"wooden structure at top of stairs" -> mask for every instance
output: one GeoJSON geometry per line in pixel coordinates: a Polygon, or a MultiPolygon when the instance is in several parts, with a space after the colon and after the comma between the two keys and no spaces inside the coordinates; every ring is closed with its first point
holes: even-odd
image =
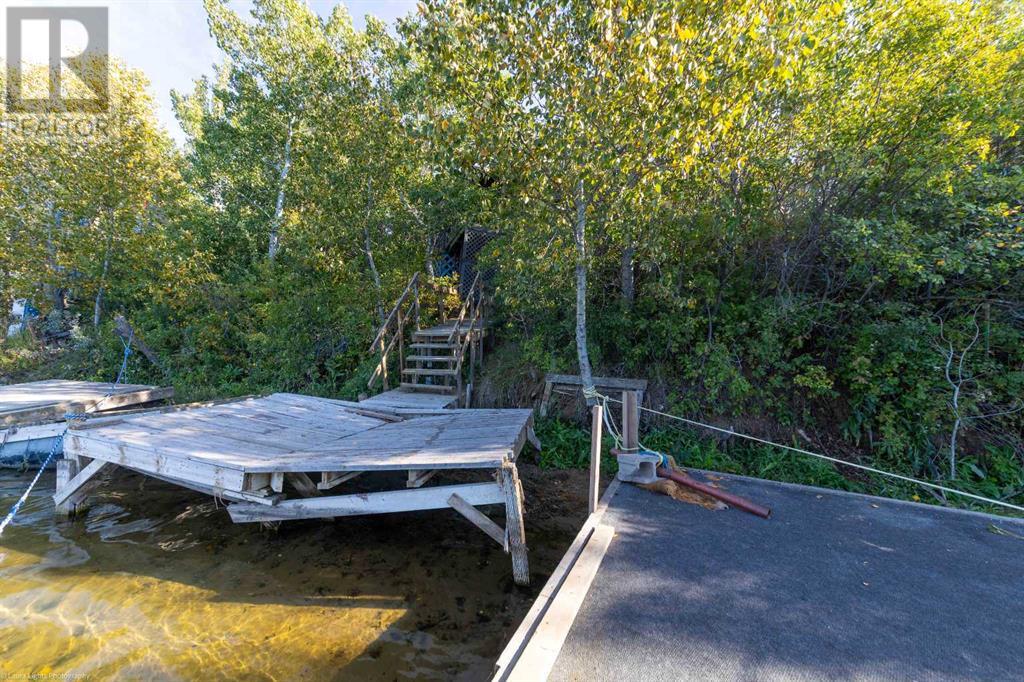
{"type": "Polygon", "coordinates": [[[425,327],[421,326],[420,280],[418,272],[412,278],[381,326],[371,345],[370,352],[377,356],[378,362],[367,386],[372,390],[379,382],[386,393],[388,405],[403,403],[403,396],[407,396],[410,407],[419,405],[424,401],[417,396],[424,394],[442,395],[440,407],[455,405],[467,408],[471,402],[474,370],[482,362],[484,326],[482,282],[479,273],[468,288],[457,315],[449,318],[444,311],[440,311],[441,322],[425,327]],[[396,365],[399,378],[397,391],[389,391],[389,370],[396,365]]]}

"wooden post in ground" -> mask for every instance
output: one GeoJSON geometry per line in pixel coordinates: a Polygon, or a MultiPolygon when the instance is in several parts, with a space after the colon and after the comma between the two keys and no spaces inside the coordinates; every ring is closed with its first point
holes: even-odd
{"type": "Polygon", "coordinates": [[[603,409],[601,405],[594,405],[592,409],[592,430],[589,487],[588,513],[593,514],[596,510],[599,497],[600,463],[602,444],[603,409]]]}
{"type": "Polygon", "coordinates": [[[627,390],[623,391],[622,414],[623,446],[626,451],[631,452],[635,452],[640,448],[638,435],[639,429],[639,394],[635,391],[627,390]]]}

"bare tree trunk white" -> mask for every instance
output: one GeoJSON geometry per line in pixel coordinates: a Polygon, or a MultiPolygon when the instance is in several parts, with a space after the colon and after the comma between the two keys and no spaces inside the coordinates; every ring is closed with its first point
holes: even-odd
{"type": "Polygon", "coordinates": [[[434,263],[434,239],[432,235],[428,234],[426,238],[426,245],[425,268],[428,275],[431,279],[435,276],[434,263]]]}
{"type": "MultiPolygon", "coordinates": [[[[593,388],[593,379],[587,344],[586,300],[587,296],[587,263],[586,240],[586,210],[587,206],[584,183],[581,178],[577,183],[575,204],[576,212],[574,228],[574,234],[577,256],[575,269],[576,291],[576,328],[575,332],[578,360],[581,378],[584,388],[593,388]]],[[[587,404],[593,404],[595,399],[589,398],[587,404]]]]}
{"type": "Polygon", "coordinates": [[[282,162],[280,169],[278,183],[278,190],[269,239],[268,258],[274,260],[280,248],[280,231],[283,223],[286,185],[291,166],[291,154],[294,126],[294,117],[289,121],[282,162]]]}
{"type": "Polygon", "coordinates": [[[370,225],[372,217],[373,205],[372,180],[367,178],[367,187],[366,219],[364,223],[364,251],[375,287],[376,299],[376,307],[379,320],[383,324],[386,318],[383,304],[382,285],[382,281],[373,256],[370,229],[370,225]]]}
{"type": "Polygon", "coordinates": [[[973,337],[960,354],[958,358],[952,341],[947,340],[944,333],[944,325],[940,319],[940,336],[947,346],[943,349],[945,361],[944,371],[946,380],[952,390],[952,395],[950,404],[954,418],[953,428],[951,432],[949,454],[951,480],[957,480],[957,455],[958,435],[964,419],[961,409],[960,400],[963,387],[970,377],[964,377],[964,365],[967,355],[978,341],[981,333],[977,320],[978,309],[975,309],[972,320],[974,327],[973,337]],[[956,360],[956,367],[955,376],[953,370],[954,360],[956,360]]]}
{"type": "Polygon", "coordinates": [[[620,273],[622,297],[627,307],[632,307],[635,299],[634,266],[634,262],[635,250],[631,232],[627,231],[626,238],[626,242],[621,256],[620,273]]]}
{"type": "MultiPolygon", "coordinates": [[[[46,242],[47,260],[53,277],[58,277],[57,251],[54,232],[59,236],[62,229],[62,215],[59,209],[55,209],[52,200],[47,205],[53,222],[48,223],[46,242]]],[[[44,283],[44,290],[52,301],[54,311],[62,314],[66,307],[65,295],[66,291],[62,286],[52,283],[44,283]]]]}

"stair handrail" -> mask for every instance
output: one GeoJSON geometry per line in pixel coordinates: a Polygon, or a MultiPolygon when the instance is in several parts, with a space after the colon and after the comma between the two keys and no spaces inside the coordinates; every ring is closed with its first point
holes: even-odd
{"type": "Polygon", "coordinates": [[[473,341],[473,329],[477,321],[481,319],[481,314],[482,310],[480,306],[474,306],[470,322],[470,331],[461,342],[457,359],[455,371],[455,376],[459,384],[459,388],[456,393],[461,394],[461,383],[463,362],[465,358],[468,345],[473,341]]]}
{"type": "MultiPolygon", "coordinates": [[[[401,344],[404,333],[404,322],[402,316],[402,307],[408,302],[406,313],[413,311],[412,316],[418,327],[419,309],[419,272],[416,271],[380,327],[369,349],[370,354],[378,352],[382,355],[367,384],[367,388],[372,388],[378,377],[383,377],[383,387],[387,391],[387,356],[396,344],[401,344]],[[397,329],[389,342],[384,344],[389,330],[397,320],[397,329]]],[[[400,363],[404,361],[400,356],[400,363]]]]}
{"type": "Polygon", "coordinates": [[[448,337],[447,343],[451,344],[461,328],[462,323],[470,309],[471,304],[475,309],[480,303],[480,298],[482,298],[482,290],[480,290],[480,272],[478,271],[467,293],[466,299],[460,309],[459,315],[448,337]]]}
{"type": "MultiPolygon", "coordinates": [[[[373,352],[374,347],[378,344],[402,304],[412,289],[418,285],[419,276],[420,272],[416,272],[412,277],[379,329],[373,341],[370,345],[370,352],[373,352]]],[[[417,292],[417,300],[418,298],[418,290],[417,292]]]]}

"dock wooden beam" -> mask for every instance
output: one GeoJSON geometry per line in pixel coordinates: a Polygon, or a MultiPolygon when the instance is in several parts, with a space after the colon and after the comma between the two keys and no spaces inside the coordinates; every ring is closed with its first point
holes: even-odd
{"type": "Polygon", "coordinates": [[[295,473],[289,473],[285,475],[286,479],[299,494],[306,498],[313,497],[318,497],[323,495],[307,474],[299,472],[295,473]]]}
{"type": "Polygon", "coordinates": [[[408,488],[417,488],[421,487],[437,473],[437,469],[433,470],[409,470],[408,472],[406,486],[408,488]]]}
{"type": "Polygon", "coordinates": [[[272,506],[239,503],[228,505],[228,512],[235,523],[278,521],[300,519],[366,515],[448,508],[448,498],[456,492],[469,503],[475,506],[505,503],[505,491],[495,483],[479,483],[404,490],[399,490],[317,498],[284,500],[272,506]]]}
{"type": "Polygon", "coordinates": [[[352,479],[361,474],[362,472],[355,471],[353,472],[338,473],[332,472],[321,472],[321,481],[316,484],[317,488],[322,491],[331,489],[342,483],[352,479]]]}
{"type": "Polygon", "coordinates": [[[448,503],[451,507],[497,542],[501,546],[508,551],[505,531],[492,520],[474,507],[456,493],[454,493],[448,498],[448,503]]]}

